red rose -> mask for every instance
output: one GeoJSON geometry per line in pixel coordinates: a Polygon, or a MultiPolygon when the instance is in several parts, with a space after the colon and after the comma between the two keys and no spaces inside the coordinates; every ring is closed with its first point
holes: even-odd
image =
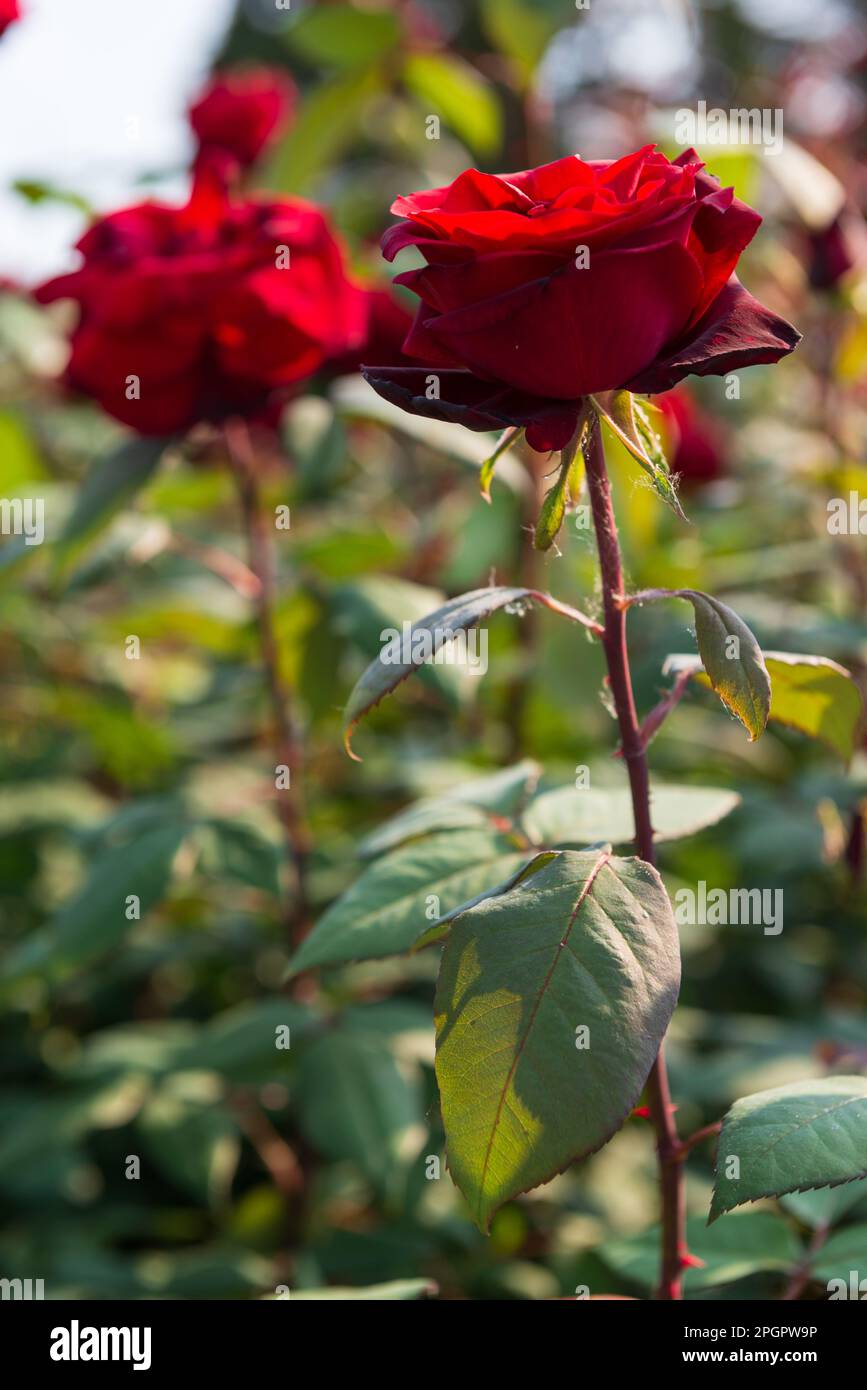
{"type": "Polygon", "coordinates": [[[746,293],[732,272],[760,223],[759,215],[708,175],[692,150],[673,163],[650,145],[618,161],[585,163],[573,156],[528,172],[499,176],[468,170],[448,186],[399,198],[391,209],[405,217],[382,238],[387,259],[414,245],[428,264],[396,277],[422,300],[403,351],[435,365],[440,397],[431,399],[430,371],[371,368],[365,373],[376,390],[406,408],[441,418],[462,418],[471,428],[489,429],[505,423],[526,423],[529,442],[539,448],[562,447],[574,428],[580,397],[617,388],[652,393],[666,390],[688,374],[722,374],[753,363],[775,361],[795,348],[800,334],[746,293]]]}
{"type": "Polygon", "coordinates": [[[833,289],[853,270],[867,263],[867,225],[857,208],[845,207],[829,225],[822,229],[808,234],[808,275],[810,283],[816,289],[833,289]]]}
{"type": "Polygon", "coordinates": [[[19,0],[0,0],[0,38],[9,26],[21,17],[19,0]]]}
{"type": "Polygon", "coordinates": [[[35,295],[43,303],[66,297],[77,299],[81,315],[73,334],[67,380],[71,386],[95,398],[107,412],[146,435],[181,431],[201,419],[219,420],[232,413],[260,413],[282,392],[310,376],[330,359],[362,343],[366,324],[363,292],[347,276],[341,250],[321,210],[301,200],[231,202],[211,171],[201,170],[188,205],[180,208],[145,202],[94,223],[77,245],[84,259],[81,269],[40,286],[35,295]]]}
{"type": "Polygon", "coordinates": [[[398,361],[402,359],[402,345],[412,324],[412,317],[389,290],[381,288],[363,290],[364,300],[365,329],[363,342],[349,353],[344,353],[327,365],[329,376],[338,376],[358,372],[364,361],[398,361]]]}
{"type": "Polygon", "coordinates": [[[270,141],[278,136],[288,123],[295,105],[296,90],[288,74],[279,69],[257,67],[237,69],[216,74],[189,112],[191,126],[199,141],[201,156],[228,155],[242,167],[251,165],[270,141]]]}

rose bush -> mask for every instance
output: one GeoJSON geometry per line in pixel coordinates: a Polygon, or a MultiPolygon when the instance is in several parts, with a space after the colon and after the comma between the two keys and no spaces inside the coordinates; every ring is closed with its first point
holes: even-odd
{"type": "Polygon", "coordinates": [[[290,120],[296,102],[296,88],[288,75],[280,69],[258,66],[221,72],[214,76],[189,112],[190,123],[199,143],[199,157],[227,156],[243,168],[252,164],[270,141],[278,137],[290,120]]]}
{"type": "Polygon", "coordinates": [[[386,232],[382,247],[387,260],[412,245],[428,263],[396,277],[422,300],[403,351],[438,369],[439,397],[430,391],[426,370],[369,367],[365,375],[378,392],[413,412],[462,421],[477,430],[517,423],[528,426],[528,439],[536,448],[562,448],[575,426],[580,399],[588,394],[620,389],[651,393],[667,390],[688,374],[721,374],[756,363],[777,361],[798,344],[797,330],[752,298],[733,274],[739,258],[760,225],[761,216],[712,178],[692,150],[672,162],[650,145],[617,161],[586,163],[574,156],[512,176],[465,171],[450,186],[399,197],[391,208],[404,219],[386,232]]]}
{"type": "Polygon", "coordinates": [[[205,419],[217,421],[232,413],[259,414],[334,358],[361,348],[367,333],[368,295],[347,275],[342,250],[320,208],[298,199],[232,201],[213,170],[199,170],[188,205],[179,208],[148,201],[98,220],[79,241],[82,268],[41,285],[34,293],[42,303],[70,297],[80,305],[66,377],[69,386],[96,399],[108,413],[144,434],[168,434],[205,419]]]}

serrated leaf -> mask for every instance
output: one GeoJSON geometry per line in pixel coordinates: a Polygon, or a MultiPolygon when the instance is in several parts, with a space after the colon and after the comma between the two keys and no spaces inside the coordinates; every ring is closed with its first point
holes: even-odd
{"type": "Polygon", "coordinates": [[[792,1083],[738,1100],[724,1118],[717,1154],[717,1169],[709,1222],[742,1203],[791,1192],[831,1186],[867,1176],[867,1076],[836,1076],[792,1083]],[[731,1155],[739,1160],[739,1177],[726,1177],[726,1162],[731,1155]]]}
{"type": "Polygon", "coordinates": [[[357,849],[361,857],[373,857],[410,839],[435,831],[494,825],[505,830],[509,825],[498,823],[511,821],[534,789],[541,773],[540,765],[532,759],[526,759],[513,766],[462,783],[446,794],[422,799],[409,806],[364,839],[357,849]]]}
{"type": "Polygon", "coordinates": [[[469,592],[447,602],[423,619],[413,623],[408,643],[410,657],[414,657],[419,636],[418,650],[422,652],[418,660],[392,661],[383,658],[389,655],[387,645],[367,668],[353,689],[344,711],[344,740],[347,751],[354,757],[350,745],[353,732],[360,719],[365,715],[412,673],[425,665],[425,654],[434,657],[447,645],[450,636],[473,627],[484,618],[509,604],[526,603],[530,597],[530,591],[524,588],[490,587],[469,592]]]}
{"type": "MultiPolygon", "coordinates": [[[[701,1266],[687,1268],[683,1284],[687,1293],[729,1284],[763,1270],[789,1271],[795,1267],[804,1253],[792,1229],[770,1212],[754,1212],[727,1217],[709,1230],[701,1217],[688,1218],[686,1231],[688,1252],[703,1262],[701,1266]]],[[[647,1289],[655,1287],[659,1279],[660,1236],[659,1227],[653,1227],[638,1236],[605,1242],[597,1251],[601,1259],[621,1276],[647,1289]]]]}
{"type": "Polygon", "coordinates": [[[648,416],[628,390],[601,393],[590,398],[600,415],[612,432],[649,476],[655,490],[662,499],[681,520],[686,521],[660,440],[653,429],[648,416]]]}
{"type": "Polygon", "coordinates": [[[502,1203],[552,1177],[574,1160],[598,1149],[620,1126],[640,1094],[674,1008],[680,975],[677,932],[667,895],[656,871],[643,861],[616,859],[608,852],[561,853],[508,893],[486,900],[457,918],[445,947],[436,996],[437,1068],[450,1171],[482,1230],[502,1203]],[[576,1029],[589,1027],[589,1048],[576,1047],[576,1029]]]}
{"type": "Polygon", "coordinates": [[[527,860],[527,852],[516,849],[515,843],[489,829],[469,829],[459,835],[448,831],[406,844],[372,863],[343,896],[320,918],[290,962],[290,974],[325,964],[381,957],[406,951],[435,920],[497,883],[527,860]],[[430,915],[434,898],[440,910],[430,915]]]}
{"type": "Polygon", "coordinates": [[[499,147],[502,137],[502,113],[494,88],[473,68],[461,59],[449,53],[418,52],[408,55],[403,72],[403,80],[408,90],[423,104],[425,112],[439,115],[446,126],[476,154],[491,155],[499,147]]]}
{"type": "MultiPolygon", "coordinates": [[[[534,844],[553,847],[584,845],[602,842],[622,844],[632,841],[635,834],[631,793],[628,788],[585,788],[565,787],[541,793],[531,801],[520,822],[534,844]]],[[[726,789],[666,785],[654,782],[651,788],[651,817],[656,841],[665,841],[688,836],[719,822],[740,804],[739,794],[726,789]]]]}

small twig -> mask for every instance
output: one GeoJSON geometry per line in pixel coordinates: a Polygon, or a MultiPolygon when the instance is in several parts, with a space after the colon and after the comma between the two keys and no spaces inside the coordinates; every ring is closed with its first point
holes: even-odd
{"type": "Polygon", "coordinates": [[[722,1122],[718,1121],[701,1128],[690,1136],[680,1142],[676,1157],[678,1161],[684,1161],[691,1150],[706,1139],[718,1136],[721,1130],[722,1122]]]}
{"type": "Polygon", "coordinates": [[[294,1200],[305,1190],[305,1176],[301,1164],[292,1148],[278,1132],[249,1091],[240,1088],[230,1093],[230,1104],[237,1117],[240,1127],[260,1159],[278,1190],[288,1198],[294,1200]]]}
{"type": "MultiPolygon", "coordinates": [[[[641,724],[639,731],[643,748],[646,749],[668,715],[677,705],[685,692],[694,674],[693,670],[685,669],[678,674],[674,684],[660,702],[650,711],[641,724]]],[[[622,749],[618,749],[615,756],[623,757],[622,749]]]]}

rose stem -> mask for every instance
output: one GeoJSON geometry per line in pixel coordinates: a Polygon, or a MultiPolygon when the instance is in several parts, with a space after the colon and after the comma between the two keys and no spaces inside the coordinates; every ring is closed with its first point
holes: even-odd
{"type": "MultiPolygon", "coordinates": [[[[647,760],[634,702],[626,639],[626,615],[618,601],[624,590],[620,551],[599,420],[594,416],[585,456],[586,473],[601,570],[605,628],[602,640],[608,668],[610,689],[619,723],[622,753],[629,775],[635,827],[635,844],[638,855],[651,864],[655,863],[647,760]]],[[[664,1300],[680,1300],[685,1238],[685,1216],[682,1163],[678,1162],[680,1147],[672,1112],[664,1052],[661,1046],[647,1082],[648,1107],[656,1136],[662,1207],[662,1271],[657,1297],[664,1300]]]]}
{"type": "Polygon", "coordinates": [[[301,783],[303,773],[302,746],[289,690],[281,673],[275,626],[275,570],[270,529],[262,508],[257,479],[256,461],[248,426],[243,419],[229,419],[224,426],[224,434],[240,500],[250,567],[259,583],[255,601],[260,653],[272,710],[274,753],[278,764],[290,768],[290,787],[277,792],[277,810],[286,841],[293,882],[293,901],[286,914],[290,945],[297,945],[304,933],[309,918],[306,874],[311,842],[305,821],[301,783]]]}

